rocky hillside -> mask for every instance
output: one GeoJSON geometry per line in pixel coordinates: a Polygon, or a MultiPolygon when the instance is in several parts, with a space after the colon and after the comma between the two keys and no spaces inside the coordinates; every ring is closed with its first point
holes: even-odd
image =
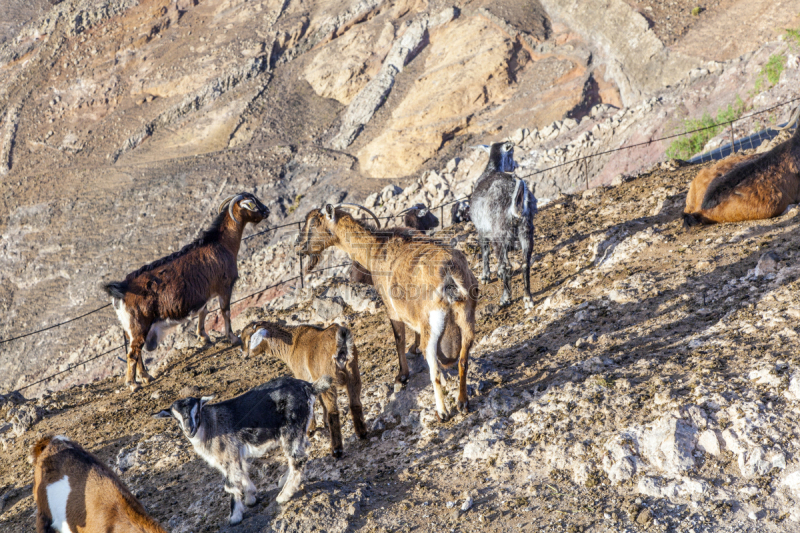
{"type": "MultiPolygon", "coordinates": [[[[623,180],[662,159],[668,143],[654,143],[534,175],[562,162],[674,133],[683,118],[716,111],[741,97],[757,111],[789,97],[798,80],[796,49],[783,38],[785,29],[800,26],[795,7],[788,2],[732,1],[710,3],[695,14],[690,2],[578,2],[570,0],[419,2],[409,1],[272,2],[268,0],[66,0],[55,4],[4,2],[0,14],[0,190],[0,338],[49,326],[107,303],[98,286],[188,243],[208,223],[219,200],[242,189],[255,191],[272,209],[269,226],[295,220],[324,201],[367,201],[385,214],[396,214],[412,200],[434,205],[467,194],[484,163],[470,145],[510,137],[518,142],[519,175],[527,178],[540,198],[623,180]],[[777,83],[754,87],[765,65],[776,55],[789,59],[777,83]]],[[[114,315],[107,310],[39,335],[0,345],[0,388],[9,391],[122,343],[114,315]]],[[[286,245],[290,229],[251,240],[242,251],[237,298],[297,274],[298,262],[286,245]]],[[[34,395],[120,372],[121,361],[111,358],[89,364],[84,375],[73,373],[27,392],[34,395]]],[[[152,357],[160,365],[186,346],[179,332],[152,357]]],[[[293,287],[287,284],[240,303],[236,312],[281,296],[293,287]]],[[[737,136],[764,125],[751,120],[737,136]]],[[[781,108],[775,121],[789,113],[781,108]]]]}
{"type": "MultiPolygon", "coordinates": [[[[396,393],[391,386],[396,367],[388,321],[370,289],[328,280],[312,291],[297,292],[240,314],[233,324],[238,329],[254,318],[326,322],[336,318],[352,326],[360,353],[365,411],[370,431],[367,442],[355,439],[347,416],[344,459],[330,458],[328,437],[319,432],[313,437],[303,490],[285,507],[275,506],[276,481],[285,467],[278,452],[256,462],[253,469],[261,500],[232,531],[407,531],[411,530],[646,531],[795,531],[799,527],[800,473],[795,412],[800,401],[796,291],[799,281],[798,207],[773,220],[683,231],[679,218],[687,186],[698,167],[656,168],[618,185],[556,198],[537,215],[536,261],[531,275],[535,310],[524,313],[519,275],[514,280],[515,301],[508,309],[498,310],[499,282],[490,283],[479,306],[478,333],[469,372],[471,413],[438,424],[425,361],[419,356],[409,359],[413,373],[408,387],[396,393]]],[[[1,408],[3,449],[0,453],[0,528],[8,532],[28,531],[34,506],[31,494],[32,473],[25,457],[32,442],[45,432],[71,434],[115,467],[150,511],[172,532],[224,531],[228,506],[219,475],[196,456],[175,426],[148,416],[184,395],[215,394],[222,400],[287,371],[281,363],[258,356],[246,360],[220,340],[215,347],[178,349],[158,369],[154,384],[130,395],[117,379],[107,379],[27,401],[11,395],[1,408]]],[[[449,233],[477,269],[480,258],[470,224],[451,227],[449,233]]],[[[451,401],[458,380],[448,379],[451,401]]]]}

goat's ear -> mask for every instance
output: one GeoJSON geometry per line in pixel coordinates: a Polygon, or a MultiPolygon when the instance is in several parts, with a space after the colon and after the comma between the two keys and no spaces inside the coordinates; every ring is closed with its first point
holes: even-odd
{"type": "Polygon", "coordinates": [[[519,179],[517,185],[515,188],[515,195],[513,199],[514,209],[518,217],[519,216],[526,212],[526,209],[528,201],[528,191],[525,182],[519,179]]]}
{"type": "Polygon", "coordinates": [[[416,212],[418,218],[422,218],[426,216],[428,213],[429,212],[428,209],[424,208],[425,209],[420,209],[416,212]]]}
{"type": "Polygon", "coordinates": [[[170,410],[162,410],[152,415],[152,417],[157,419],[164,418],[173,418],[173,416],[170,410]]]}
{"type": "Polygon", "coordinates": [[[200,409],[202,410],[206,403],[214,399],[215,395],[210,395],[212,396],[207,396],[201,397],[200,402],[200,409]]]}
{"type": "Polygon", "coordinates": [[[325,215],[329,220],[334,221],[335,221],[335,208],[330,204],[326,204],[323,210],[324,210],[325,215]]]}
{"type": "Polygon", "coordinates": [[[264,328],[260,328],[251,335],[249,345],[249,349],[252,351],[261,344],[261,342],[269,336],[268,330],[264,328]]]}

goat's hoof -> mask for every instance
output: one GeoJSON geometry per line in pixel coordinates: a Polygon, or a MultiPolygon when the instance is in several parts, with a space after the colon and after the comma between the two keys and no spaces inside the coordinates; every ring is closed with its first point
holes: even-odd
{"type": "Polygon", "coordinates": [[[399,393],[401,391],[405,388],[405,384],[400,382],[395,382],[394,385],[394,391],[395,393],[399,393]]]}
{"type": "Polygon", "coordinates": [[[142,388],[140,384],[133,382],[135,383],[128,383],[127,385],[130,390],[132,393],[137,391],[141,389],[142,388]]]}
{"type": "Polygon", "coordinates": [[[338,448],[333,450],[332,450],[331,454],[334,458],[339,459],[342,457],[343,453],[343,449],[342,448],[338,448]]]}
{"type": "Polygon", "coordinates": [[[451,417],[449,413],[445,412],[441,413],[437,410],[436,412],[437,420],[441,423],[447,422],[451,417]]]}
{"type": "Polygon", "coordinates": [[[147,374],[146,374],[142,376],[141,379],[143,385],[148,385],[153,381],[153,377],[151,375],[147,374]]]}
{"type": "Polygon", "coordinates": [[[197,348],[204,348],[213,344],[212,340],[208,337],[202,337],[198,338],[195,344],[196,349],[197,348]]]}
{"type": "Polygon", "coordinates": [[[504,309],[510,306],[511,305],[511,301],[509,300],[501,300],[499,303],[499,307],[500,309],[504,309]]]}
{"type": "Polygon", "coordinates": [[[459,401],[458,404],[458,409],[461,413],[465,415],[469,413],[469,402],[467,401],[459,401]]]}
{"type": "Polygon", "coordinates": [[[233,526],[233,525],[237,525],[242,522],[243,518],[244,517],[241,514],[237,515],[231,515],[229,519],[229,524],[233,526]]]}
{"type": "Polygon", "coordinates": [[[524,306],[525,310],[529,311],[533,309],[534,306],[532,300],[529,296],[527,296],[523,298],[524,306]]]}

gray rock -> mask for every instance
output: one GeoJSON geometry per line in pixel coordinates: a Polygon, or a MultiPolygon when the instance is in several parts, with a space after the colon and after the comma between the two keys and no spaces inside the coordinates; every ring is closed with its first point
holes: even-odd
{"type": "Polygon", "coordinates": [[[674,475],[678,475],[694,468],[695,464],[693,453],[698,437],[696,427],[685,421],[671,415],[667,415],[658,420],[651,429],[645,432],[642,437],[642,451],[652,465],[663,471],[674,475]]]}
{"type": "Polygon", "coordinates": [[[43,412],[41,408],[32,404],[25,404],[14,407],[7,413],[7,419],[12,425],[12,431],[16,436],[20,436],[28,430],[37,422],[41,420],[43,412]]]}
{"type": "Polygon", "coordinates": [[[342,298],[337,296],[333,298],[315,298],[312,303],[312,307],[316,313],[317,317],[322,321],[326,322],[342,316],[345,308],[345,304],[342,298]]]}
{"type": "Polygon", "coordinates": [[[779,259],[776,253],[771,251],[762,255],[757,264],[754,272],[755,276],[760,277],[776,272],[779,259]]]}

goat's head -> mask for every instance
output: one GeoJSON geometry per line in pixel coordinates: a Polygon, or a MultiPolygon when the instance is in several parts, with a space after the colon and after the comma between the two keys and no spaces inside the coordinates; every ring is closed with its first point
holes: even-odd
{"type": "Polygon", "coordinates": [[[268,217],[271,212],[254,194],[243,192],[226,198],[220,205],[218,211],[220,213],[227,209],[229,216],[237,223],[245,224],[250,223],[257,224],[268,217]]]}
{"type": "Polygon", "coordinates": [[[240,349],[243,356],[247,357],[254,354],[256,350],[269,335],[268,331],[264,325],[260,322],[255,322],[247,325],[242,331],[240,335],[242,343],[240,349]]]}
{"type": "Polygon", "coordinates": [[[339,207],[350,206],[362,209],[372,216],[380,228],[379,219],[369,210],[356,204],[327,204],[321,209],[314,209],[306,215],[304,224],[295,242],[295,252],[301,256],[309,256],[308,272],[312,271],[318,263],[323,251],[336,243],[336,227],[340,218],[344,213],[339,207]]]}
{"type": "Polygon", "coordinates": [[[417,204],[405,211],[404,222],[405,226],[422,231],[426,231],[439,225],[439,219],[426,207],[422,204],[417,204]]]}
{"type": "Polygon", "coordinates": [[[197,432],[200,421],[200,415],[206,403],[214,398],[214,396],[207,396],[209,397],[195,398],[191,397],[175,401],[168,410],[163,410],[153,415],[154,418],[175,418],[184,434],[190,439],[194,437],[197,432]]]}
{"type": "Polygon", "coordinates": [[[510,141],[503,141],[505,142],[494,143],[490,146],[484,145],[480,145],[477,147],[489,153],[489,160],[487,164],[487,169],[491,169],[503,172],[513,172],[518,166],[514,159],[514,143],[510,141]]]}
{"type": "Polygon", "coordinates": [[[451,216],[453,224],[469,221],[470,220],[469,211],[469,200],[465,200],[454,203],[451,209],[451,216]]]}

